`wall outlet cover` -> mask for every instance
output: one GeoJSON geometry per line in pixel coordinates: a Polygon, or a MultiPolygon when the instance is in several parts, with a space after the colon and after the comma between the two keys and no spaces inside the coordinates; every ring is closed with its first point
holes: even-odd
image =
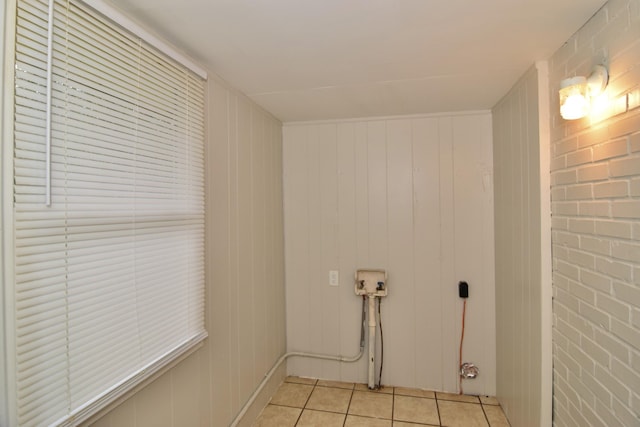
{"type": "Polygon", "coordinates": [[[329,270],[329,285],[332,286],[339,286],[339,272],[335,270],[331,270],[330,272],[329,270]]]}

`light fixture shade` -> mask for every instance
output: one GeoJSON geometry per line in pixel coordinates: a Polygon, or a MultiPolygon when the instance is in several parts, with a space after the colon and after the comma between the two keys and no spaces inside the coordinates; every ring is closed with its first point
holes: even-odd
{"type": "Polygon", "coordinates": [[[591,107],[591,98],[600,94],[606,88],[608,81],[608,73],[605,67],[601,65],[596,65],[589,77],[578,76],[566,79],[561,81],[559,94],[560,102],[560,112],[562,117],[566,120],[573,120],[582,118],[589,114],[591,107]]]}
{"type": "Polygon", "coordinates": [[[590,105],[587,92],[587,78],[580,76],[575,77],[563,80],[560,84],[561,88],[559,93],[560,101],[560,108],[561,116],[566,120],[572,120],[579,119],[586,116],[589,112],[590,105]]]}

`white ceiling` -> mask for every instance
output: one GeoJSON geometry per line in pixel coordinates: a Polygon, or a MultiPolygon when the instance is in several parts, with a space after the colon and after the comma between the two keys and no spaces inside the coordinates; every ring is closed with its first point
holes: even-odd
{"type": "Polygon", "coordinates": [[[536,60],[548,58],[604,4],[606,0],[108,0],[114,5],[182,50],[248,96],[282,121],[314,120],[490,109],[536,60]]]}

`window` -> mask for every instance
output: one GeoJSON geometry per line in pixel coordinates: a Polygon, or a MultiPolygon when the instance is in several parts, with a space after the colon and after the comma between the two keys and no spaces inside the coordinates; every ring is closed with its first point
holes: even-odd
{"type": "Polygon", "coordinates": [[[206,337],[204,321],[204,79],[78,0],[53,0],[52,39],[48,38],[50,13],[48,0],[17,0],[14,147],[13,252],[13,298],[6,302],[13,334],[9,342],[9,381],[16,386],[10,393],[12,422],[22,426],[75,425],[105,406],[206,337]],[[49,40],[51,44],[51,86],[47,85],[49,40]],[[50,148],[46,144],[47,127],[51,129],[50,148]],[[46,110],[50,98],[50,117],[46,110]]]}

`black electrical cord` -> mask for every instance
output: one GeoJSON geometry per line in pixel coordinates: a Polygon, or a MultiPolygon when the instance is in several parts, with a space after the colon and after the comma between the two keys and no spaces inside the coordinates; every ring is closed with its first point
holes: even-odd
{"type": "Polygon", "coordinates": [[[361,352],[362,352],[365,346],[365,335],[366,313],[366,298],[363,294],[362,299],[362,308],[361,329],[360,346],[361,352]]]}
{"type": "Polygon", "coordinates": [[[384,352],[383,334],[382,327],[381,314],[381,310],[380,310],[382,298],[381,297],[377,297],[378,301],[378,317],[380,330],[381,344],[381,356],[380,361],[379,380],[376,388],[379,389],[381,388],[381,381],[383,368],[384,352]]]}

